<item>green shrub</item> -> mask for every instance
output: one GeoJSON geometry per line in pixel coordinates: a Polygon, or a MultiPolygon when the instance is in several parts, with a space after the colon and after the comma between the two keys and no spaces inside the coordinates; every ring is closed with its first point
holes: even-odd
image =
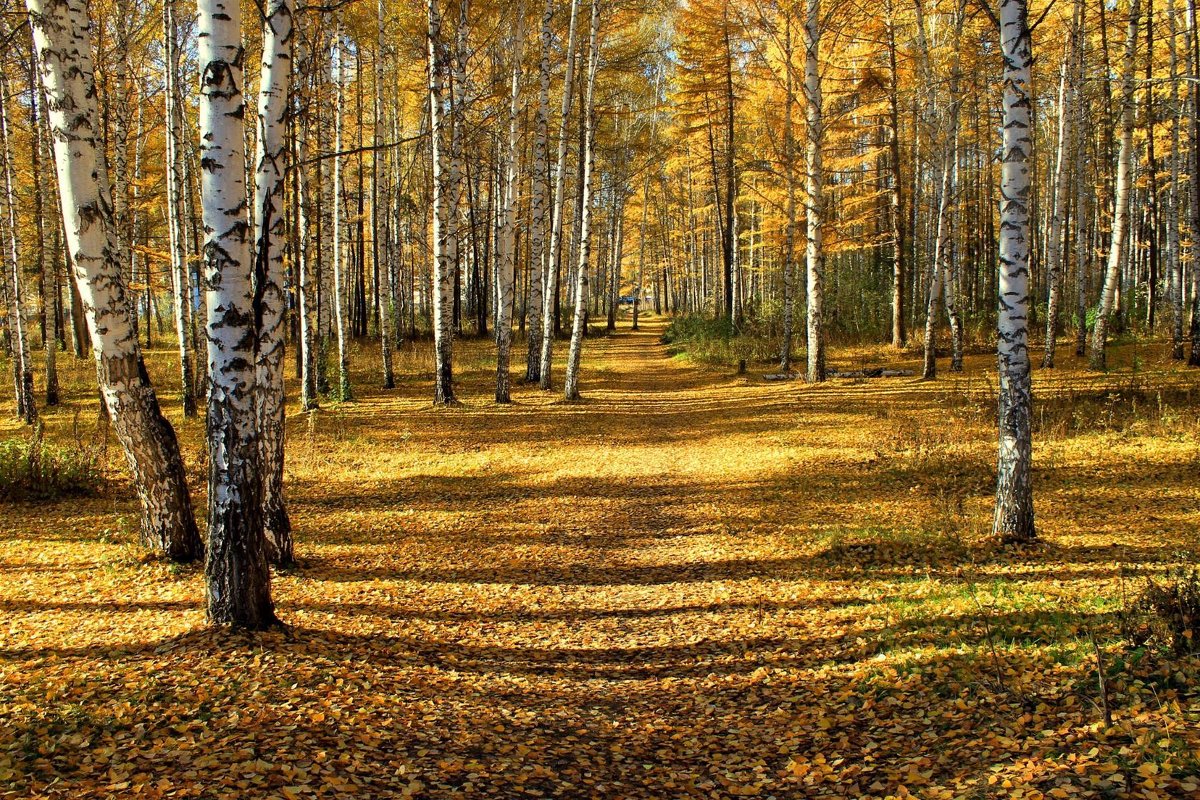
{"type": "Polygon", "coordinates": [[[98,454],[81,445],[64,447],[44,442],[39,426],[28,440],[17,438],[0,441],[0,498],[11,500],[47,500],[63,497],[87,496],[97,494],[103,486],[104,476],[98,464],[98,454]]]}

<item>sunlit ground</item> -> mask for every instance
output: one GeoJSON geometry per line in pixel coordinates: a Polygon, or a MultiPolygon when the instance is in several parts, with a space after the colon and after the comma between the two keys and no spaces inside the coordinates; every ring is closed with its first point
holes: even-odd
{"type": "MultiPolygon", "coordinates": [[[[289,407],[287,492],[301,566],[273,580],[278,612],[291,630],[253,636],[209,632],[204,623],[202,573],[146,558],[135,537],[137,512],[115,440],[107,448],[111,485],[100,498],[0,506],[0,795],[19,797],[821,797],[1184,797],[1200,791],[1200,666],[1196,657],[1171,659],[1154,647],[1132,656],[1122,634],[1122,611],[1149,576],[1195,558],[1200,511],[1197,373],[1169,362],[1161,345],[1122,345],[1107,376],[1085,371],[1064,343],[1058,371],[1036,373],[1036,497],[1043,546],[1021,553],[988,547],[994,468],[994,355],[970,355],[965,373],[923,383],[910,378],[765,383],[758,364],[745,376],[693,365],[657,343],[664,322],[652,319],[641,332],[588,340],[580,405],[520,385],[509,408],[493,405],[488,342],[458,342],[461,408],[432,409],[429,343],[412,344],[398,357],[399,389],[380,391],[376,346],[355,349],[355,403],[325,405],[311,417],[289,407]],[[1102,663],[1114,724],[1103,724],[1098,662],[1102,663]]],[[[96,446],[94,367],[61,357],[67,403],[43,414],[48,439],[96,446]]],[[[203,423],[180,418],[172,351],[153,350],[150,370],[183,441],[197,507],[203,509],[203,423]]],[[[915,367],[919,354],[834,348],[835,369],[871,363],[915,367]]],[[[0,407],[4,436],[22,435],[8,390],[0,407]]]]}

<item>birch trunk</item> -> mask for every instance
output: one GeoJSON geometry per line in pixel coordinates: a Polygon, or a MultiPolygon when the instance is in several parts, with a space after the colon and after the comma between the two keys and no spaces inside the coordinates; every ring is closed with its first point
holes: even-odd
{"type": "Polygon", "coordinates": [[[561,272],[561,250],[564,215],[565,173],[568,144],[567,132],[573,96],[574,76],[577,54],[577,23],[579,0],[571,0],[565,70],[558,132],[556,166],[550,239],[544,285],[542,343],[540,358],[540,389],[548,390],[552,389],[552,362],[554,333],[557,320],[558,279],[561,272]]]}
{"type": "Polygon", "coordinates": [[[822,112],[822,89],[819,69],[820,9],[819,0],[805,0],[806,17],[804,29],[805,61],[805,96],[807,131],[806,162],[807,222],[807,355],[807,381],[822,382],[826,379],[824,329],[823,323],[824,275],[823,227],[824,222],[822,149],[824,128],[822,112]]]}
{"type": "MultiPolygon", "coordinates": [[[[332,204],[333,270],[334,275],[332,297],[333,314],[336,331],[338,362],[338,387],[336,395],[338,400],[345,402],[353,399],[349,368],[349,348],[347,280],[345,258],[345,236],[342,204],[343,174],[341,154],[333,157],[332,204]]],[[[342,30],[338,24],[333,38],[332,55],[332,70],[336,100],[334,114],[334,154],[340,154],[343,149],[343,136],[345,105],[345,93],[342,48],[342,30]]]]}
{"type": "Polygon", "coordinates": [[[1089,362],[1092,368],[1100,370],[1105,368],[1107,332],[1121,275],[1129,229],[1130,199],[1134,154],[1133,128],[1134,124],[1135,100],[1134,96],[1138,21],[1141,0],[1131,0],[1121,84],[1120,138],[1114,199],[1114,213],[1104,286],[1096,317],[1089,362]]]}
{"type": "Polygon", "coordinates": [[[541,376],[541,355],[543,334],[544,278],[547,261],[547,241],[549,237],[550,217],[548,206],[548,146],[550,67],[550,53],[552,41],[553,0],[546,0],[541,20],[540,39],[538,108],[536,113],[531,203],[530,262],[527,333],[526,383],[540,382],[541,376]]]}
{"type": "MultiPolygon", "coordinates": [[[[313,94],[311,81],[305,87],[296,105],[299,112],[295,125],[296,135],[294,145],[296,156],[296,204],[299,232],[298,261],[298,304],[300,334],[299,341],[301,368],[301,408],[307,412],[319,408],[317,352],[317,269],[311,257],[311,230],[309,186],[309,134],[313,94]]],[[[308,54],[302,36],[298,40],[298,57],[295,63],[306,63],[308,54]]]]}
{"type": "Polygon", "coordinates": [[[998,315],[998,355],[999,377],[998,419],[999,442],[996,505],[993,532],[1002,541],[1025,542],[1036,538],[1032,497],[1031,391],[1031,367],[1028,348],[1030,219],[1029,204],[1031,193],[1029,164],[1032,159],[1031,86],[1032,49],[1026,0],[1002,0],[999,13],[1001,49],[1004,61],[1002,111],[1001,226],[999,245],[998,315]]]}
{"type": "Polygon", "coordinates": [[[146,542],[176,562],[193,561],[201,557],[203,548],[194,520],[183,463],[173,428],[162,414],[143,363],[126,296],[126,291],[107,202],[100,192],[96,95],[89,90],[91,51],[85,5],[81,0],[27,0],[41,83],[46,99],[58,180],[60,206],[68,252],[72,253],[75,281],[91,339],[102,394],[130,466],[142,506],[141,535],[146,542]]]}
{"type": "Polygon", "coordinates": [[[1181,131],[1184,109],[1179,93],[1179,65],[1176,39],[1179,33],[1176,0],[1168,0],[1169,50],[1169,76],[1172,112],[1171,121],[1171,148],[1170,181],[1167,196],[1167,253],[1171,315],[1172,359],[1184,360],[1183,330],[1184,324],[1184,291],[1180,241],[1180,215],[1182,211],[1179,197],[1180,161],[1183,151],[1181,131]]]}
{"type": "Polygon", "coordinates": [[[164,105],[167,183],[167,215],[170,252],[173,301],[176,310],[175,324],[180,364],[181,398],[184,417],[194,417],[198,414],[195,393],[196,383],[192,342],[192,301],[189,289],[188,240],[185,229],[183,193],[187,190],[183,177],[182,134],[183,121],[178,86],[180,63],[177,23],[174,0],[165,0],[163,5],[164,65],[164,105]]]}
{"type": "Polygon", "coordinates": [[[1078,34],[1078,17],[1081,3],[1077,2],[1069,37],[1061,66],[1058,105],[1058,139],[1053,184],[1055,188],[1050,216],[1050,225],[1045,260],[1047,272],[1048,291],[1044,350],[1042,368],[1054,368],[1059,310],[1063,278],[1065,272],[1064,241],[1070,184],[1067,173],[1072,167],[1071,158],[1074,141],[1072,126],[1073,109],[1076,101],[1075,38],[1078,34]]]}
{"type": "Polygon", "coordinates": [[[495,399],[497,403],[510,403],[510,366],[516,257],[515,205],[517,200],[519,115],[522,72],[522,52],[525,34],[525,9],[523,0],[517,5],[513,36],[509,49],[511,64],[511,74],[508,134],[503,153],[502,198],[500,244],[498,253],[496,338],[497,346],[497,373],[495,399]]]}
{"type": "Polygon", "coordinates": [[[374,65],[374,115],[371,184],[371,221],[373,256],[379,297],[379,329],[383,374],[383,387],[388,390],[395,387],[392,353],[391,310],[392,285],[390,259],[385,255],[383,260],[387,263],[380,269],[381,251],[379,243],[386,212],[380,213],[380,192],[382,147],[384,134],[384,119],[383,115],[386,8],[384,0],[378,0],[376,7],[376,49],[374,65]],[[379,281],[385,282],[386,290],[381,289],[379,281]]]}
{"type": "Polygon", "coordinates": [[[33,190],[33,212],[35,227],[35,253],[38,270],[43,289],[41,293],[41,310],[43,322],[42,337],[45,374],[45,402],[47,406],[57,406],[59,402],[59,385],[57,371],[57,355],[58,345],[56,332],[55,317],[58,295],[55,267],[55,259],[47,257],[45,242],[45,215],[43,162],[47,144],[42,118],[40,90],[37,84],[36,58],[31,52],[28,74],[30,131],[31,171],[33,190]]]}
{"type": "Polygon", "coordinates": [[[8,262],[5,266],[8,306],[8,319],[17,415],[28,424],[33,424],[37,418],[31,355],[24,297],[24,284],[19,255],[21,248],[18,241],[18,225],[11,145],[8,128],[7,109],[8,83],[0,74],[0,156],[3,160],[4,198],[3,211],[7,236],[8,262]]]}
{"type": "Polygon", "coordinates": [[[564,396],[567,401],[581,400],[579,389],[579,374],[583,342],[586,326],[588,279],[591,244],[591,189],[594,155],[595,125],[594,96],[595,80],[598,62],[598,42],[600,7],[600,0],[592,0],[585,92],[581,109],[584,121],[583,151],[580,155],[583,171],[579,190],[581,207],[578,261],[575,278],[575,308],[564,382],[564,396]]]}
{"type": "Polygon", "coordinates": [[[263,45],[258,104],[253,216],[255,301],[254,311],[257,330],[257,413],[263,526],[268,558],[278,566],[289,566],[294,562],[291,528],[283,493],[285,399],[284,376],[285,252],[288,234],[285,213],[285,175],[289,145],[286,138],[292,64],[293,11],[290,0],[269,0],[263,22],[263,45]]]}
{"type": "Polygon", "coordinates": [[[894,0],[887,0],[887,24],[889,67],[891,84],[889,94],[889,161],[891,185],[889,190],[892,242],[892,346],[898,349],[903,347],[906,339],[904,317],[904,287],[906,270],[905,239],[905,211],[903,199],[901,154],[900,149],[899,79],[895,27],[895,13],[894,0]]]}
{"type": "Polygon", "coordinates": [[[428,0],[428,86],[430,110],[430,131],[432,166],[432,235],[433,239],[432,280],[432,317],[435,357],[435,382],[434,403],[438,405],[456,404],[452,375],[453,335],[451,322],[453,279],[455,265],[454,250],[456,206],[444,169],[447,158],[443,150],[444,100],[443,93],[446,68],[445,47],[442,41],[441,19],[437,6],[438,0],[428,0]]]}
{"type": "Polygon", "coordinates": [[[209,478],[209,540],[206,567],[208,615],[212,623],[259,630],[277,623],[270,591],[270,574],[263,525],[256,405],[256,316],[261,310],[256,302],[251,260],[250,226],[246,210],[243,74],[240,6],[232,0],[199,0],[197,5],[198,53],[201,82],[199,117],[201,152],[201,203],[205,237],[204,248],[209,376],[208,420],[209,478]]]}

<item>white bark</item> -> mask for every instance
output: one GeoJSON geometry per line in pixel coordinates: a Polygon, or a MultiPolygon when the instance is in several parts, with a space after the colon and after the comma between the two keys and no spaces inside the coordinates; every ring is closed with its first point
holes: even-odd
{"type": "Polygon", "coordinates": [[[1028,348],[1030,208],[1031,194],[1029,163],[1032,159],[1031,116],[1031,41],[1026,0],[1002,0],[1000,7],[1000,41],[1004,62],[1002,109],[1002,148],[998,301],[999,431],[998,468],[994,534],[1005,541],[1028,541],[1035,537],[1032,485],[1031,408],[1031,368],[1028,348]]]}
{"type": "Polygon", "coordinates": [[[393,344],[391,331],[392,313],[391,307],[392,289],[391,259],[380,245],[385,226],[386,210],[380,209],[381,201],[380,183],[382,179],[381,161],[383,157],[381,148],[384,136],[384,78],[386,8],[384,0],[378,0],[376,7],[376,49],[374,63],[374,94],[373,105],[374,115],[371,184],[371,222],[373,259],[376,275],[383,285],[378,287],[379,305],[378,313],[384,388],[390,389],[395,387],[392,353],[393,344]]]}
{"type": "Polygon", "coordinates": [[[1071,183],[1068,179],[1068,173],[1072,166],[1072,153],[1075,141],[1072,125],[1076,92],[1077,74],[1074,63],[1077,50],[1075,39],[1078,35],[1078,9],[1081,4],[1077,2],[1070,35],[1065,49],[1060,72],[1058,107],[1058,136],[1053,184],[1054,188],[1046,253],[1047,282],[1049,286],[1046,317],[1045,346],[1042,363],[1043,368],[1054,368],[1059,310],[1063,279],[1065,272],[1064,239],[1066,235],[1066,220],[1071,183]]]}
{"type": "MultiPolygon", "coordinates": [[[[342,155],[335,155],[333,159],[333,178],[332,182],[333,204],[332,208],[333,248],[333,313],[336,330],[338,361],[338,378],[337,399],[344,402],[353,399],[349,368],[348,295],[346,275],[344,231],[342,200],[342,155]]],[[[332,70],[336,99],[334,114],[335,139],[334,144],[335,153],[340,154],[343,149],[343,134],[345,107],[344,69],[342,50],[342,31],[339,24],[334,33],[331,55],[332,70]]]]}
{"type": "Polygon", "coordinates": [[[284,391],[284,315],[286,306],[284,257],[287,240],[285,209],[285,172],[289,147],[285,133],[290,96],[293,24],[292,0],[269,0],[263,22],[263,50],[258,103],[253,216],[255,300],[257,331],[257,408],[263,524],[270,560],[284,567],[293,562],[291,529],[283,494],[285,396],[284,391]]]}
{"type": "Polygon", "coordinates": [[[807,131],[806,165],[807,217],[807,380],[812,383],[825,381],[825,345],[823,319],[824,277],[823,226],[824,225],[822,148],[824,137],[821,78],[819,69],[820,5],[819,0],[805,0],[806,16],[804,29],[805,61],[805,96],[807,131]]]}
{"type": "Polygon", "coordinates": [[[1114,202],[1115,202],[1112,230],[1104,286],[1096,318],[1089,361],[1093,369],[1103,369],[1105,365],[1107,334],[1123,264],[1129,230],[1130,198],[1134,155],[1135,71],[1136,67],[1138,19],[1140,12],[1140,0],[1131,0],[1121,82],[1120,137],[1114,202]]]}
{"type": "Polygon", "coordinates": [[[446,49],[442,39],[442,23],[436,0],[427,0],[428,24],[428,87],[430,110],[430,130],[432,169],[432,227],[433,249],[432,270],[432,317],[435,357],[435,383],[434,404],[456,404],[452,377],[453,331],[452,323],[453,280],[456,258],[457,181],[446,179],[448,157],[444,151],[443,130],[445,121],[444,80],[446,69],[446,49]]]}
{"type": "Polygon", "coordinates": [[[585,92],[581,113],[584,119],[583,151],[580,155],[582,162],[581,198],[580,203],[581,208],[578,261],[575,279],[575,308],[564,382],[564,396],[569,401],[580,400],[579,377],[583,341],[586,323],[588,278],[591,243],[591,187],[594,157],[595,124],[594,89],[599,56],[598,39],[601,0],[592,0],[585,92]]]}
{"type": "Polygon", "coordinates": [[[19,255],[17,204],[7,117],[7,81],[0,74],[0,159],[4,160],[0,168],[3,173],[3,213],[6,236],[7,262],[4,266],[6,290],[8,301],[8,321],[17,415],[29,424],[33,424],[37,418],[27,317],[24,299],[24,284],[19,255]]]}
{"type": "Polygon", "coordinates": [[[508,49],[511,62],[511,75],[508,132],[501,163],[502,201],[497,269],[497,312],[496,331],[497,353],[497,374],[495,398],[498,403],[510,403],[510,363],[516,267],[516,238],[515,215],[518,185],[518,149],[520,101],[522,74],[522,56],[525,34],[525,3],[521,0],[517,5],[513,37],[508,49]]]}
{"type": "Polygon", "coordinates": [[[539,86],[538,103],[535,121],[533,169],[531,199],[530,261],[527,331],[526,383],[539,382],[541,377],[541,356],[543,331],[544,279],[547,263],[547,243],[549,238],[550,216],[548,208],[548,134],[549,118],[550,56],[554,0],[546,0],[540,26],[539,86]]]}
{"type": "Polygon", "coordinates": [[[171,264],[172,292],[175,309],[175,322],[180,364],[181,395],[184,415],[190,418],[196,416],[194,361],[191,343],[191,321],[192,303],[188,277],[188,242],[183,215],[183,194],[186,190],[182,173],[182,112],[179,101],[180,94],[176,85],[180,72],[180,59],[178,43],[178,31],[174,0],[165,0],[163,8],[164,62],[164,103],[167,185],[167,217],[171,264]]]}
{"type": "Polygon", "coordinates": [[[576,37],[579,0],[571,0],[565,71],[558,130],[556,166],[550,241],[548,247],[546,272],[544,282],[542,343],[539,387],[546,391],[552,389],[552,358],[555,315],[555,303],[558,293],[558,280],[564,217],[565,171],[568,145],[567,132],[572,104],[577,43],[576,37]]]}
{"type": "Polygon", "coordinates": [[[203,549],[193,517],[183,465],[174,431],[160,410],[144,366],[131,318],[108,202],[101,190],[97,108],[91,82],[91,50],[85,6],[82,0],[27,0],[42,86],[46,98],[65,236],[94,352],[101,392],[132,470],[143,511],[141,530],[143,539],[175,561],[190,561],[199,558],[203,549]]]}
{"type": "Polygon", "coordinates": [[[275,623],[261,506],[256,398],[256,307],[250,245],[250,227],[246,209],[243,74],[240,5],[234,0],[199,0],[197,5],[198,53],[201,84],[199,109],[202,217],[205,231],[204,256],[209,376],[208,422],[209,474],[209,547],[206,569],[209,620],[215,623],[259,630],[275,623]]]}

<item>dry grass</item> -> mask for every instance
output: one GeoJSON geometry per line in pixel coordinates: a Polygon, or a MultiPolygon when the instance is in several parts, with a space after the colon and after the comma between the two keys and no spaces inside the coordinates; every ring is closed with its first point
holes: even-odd
{"type": "MultiPolygon", "coordinates": [[[[1196,657],[1173,660],[1154,648],[1130,655],[1120,639],[1122,594],[1136,589],[1135,571],[1156,573],[1195,558],[1199,522],[1195,374],[1163,360],[1160,348],[1116,352],[1109,375],[1082,372],[1067,353],[1062,370],[1037,373],[1037,514],[1045,546],[1023,553],[988,547],[994,451],[993,357],[969,356],[966,373],[927,384],[908,379],[779,384],[686,366],[659,346],[660,320],[641,332],[587,342],[581,405],[519,386],[512,407],[493,406],[487,343],[461,342],[461,408],[431,409],[429,343],[410,346],[399,360],[400,388],[378,391],[374,347],[355,351],[357,402],[289,416],[288,492],[301,567],[275,577],[276,604],[292,631],[245,638],[204,629],[202,575],[144,559],[133,538],[136,505],[122,479],[116,445],[107,452],[114,485],[104,497],[0,509],[0,795],[32,797],[419,797],[985,797],[1181,797],[1198,790],[1200,706],[1196,657]],[[1100,644],[1115,723],[1101,723],[1094,634],[1100,644]]],[[[78,419],[92,420],[91,365],[64,360],[68,405],[45,415],[47,439],[71,441],[78,419]]],[[[183,441],[202,509],[202,423],[179,419],[169,351],[153,352],[151,369],[183,441]]],[[[916,355],[863,347],[833,354],[839,362],[915,363],[916,355]]],[[[4,435],[19,434],[6,396],[4,435]]]]}

